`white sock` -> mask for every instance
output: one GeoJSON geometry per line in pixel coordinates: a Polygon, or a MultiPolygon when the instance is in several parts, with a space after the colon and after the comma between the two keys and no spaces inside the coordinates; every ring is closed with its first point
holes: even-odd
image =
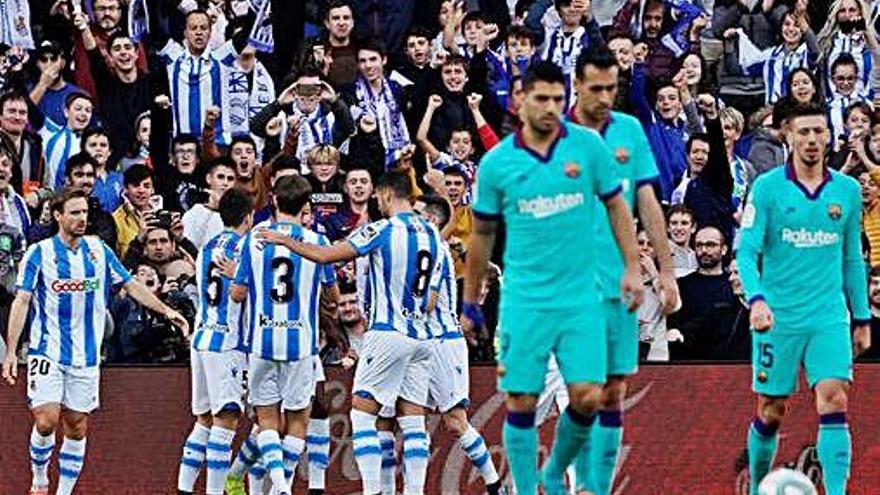
{"type": "Polygon", "coordinates": [[[230,467],[231,450],[231,446],[235,436],[235,431],[215,425],[211,429],[209,439],[207,444],[206,459],[207,469],[206,492],[209,495],[223,495],[224,487],[227,473],[230,467]]]}
{"type": "Polygon", "coordinates": [[[309,478],[309,489],[325,489],[326,478],[326,471],[329,466],[330,442],[330,421],[326,418],[321,419],[310,419],[308,426],[306,440],[308,456],[309,478]]]}
{"type": "Polygon", "coordinates": [[[262,495],[264,486],[265,478],[267,473],[261,462],[257,462],[248,469],[248,493],[251,495],[262,495]]]}
{"type": "Polygon", "coordinates": [[[238,454],[233,462],[228,474],[238,478],[242,478],[249,468],[259,461],[259,448],[257,444],[257,432],[256,427],[243,442],[238,454]]]}
{"type": "Polygon", "coordinates": [[[396,495],[396,485],[397,463],[395,444],[395,434],[391,431],[378,431],[382,453],[381,487],[383,495],[396,495]]]}
{"type": "Polygon", "coordinates": [[[488,485],[497,482],[499,478],[490,453],[483,438],[472,425],[468,425],[468,429],[465,432],[458,440],[459,445],[474,465],[479,470],[484,481],[488,485]]]}
{"type": "Polygon", "coordinates": [[[272,481],[273,486],[277,492],[287,495],[291,493],[284,471],[283,456],[283,452],[279,435],[277,431],[271,430],[264,430],[259,433],[257,439],[261,454],[261,458],[272,481]]]}
{"type": "Polygon", "coordinates": [[[381,472],[381,450],[376,427],[377,416],[353,408],[350,413],[352,424],[352,434],[355,459],[362,479],[364,495],[374,495],[380,492],[381,488],[380,482],[381,472]]]}
{"type": "Polygon", "coordinates": [[[186,440],[183,449],[183,453],[181,458],[178,479],[178,490],[188,492],[192,492],[194,487],[206,455],[206,447],[210,434],[210,429],[196,422],[193,429],[186,440]]]}
{"type": "Polygon", "coordinates": [[[73,491],[75,485],[83,466],[86,446],[86,439],[76,440],[65,437],[59,453],[59,481],[56,495],[70,495],[73,491]]]}
{"type": "Polygon", "coordinates": [[[296,469],[302,454],[305,448],[305,440],[291,435],[286,435],[282,442],[285,475],[290,485],[292,485],[296,473],[296,469]]]}
{"type": "Polygon", "coordinates": [[[404,495],[423,495],[429,456],[429,441],[427,435],[424,416],[399,416],[397,420],[402,432],[404,441],[403,448],[404,480],[404,495]]]}
{"type": "Polygon", "coordinates": [[[31,432],[29,449],[31,466],[33,476],[32,483],[33,487],[49,487],[48,470],[48,466],[51,459],[55,444],[55,431],[43,437],[37,430],[35,426],[31,432]]]}

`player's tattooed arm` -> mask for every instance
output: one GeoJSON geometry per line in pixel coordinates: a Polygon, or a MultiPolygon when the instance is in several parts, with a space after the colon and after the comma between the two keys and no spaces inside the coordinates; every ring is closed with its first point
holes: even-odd
{"type": "Polygon", "coordinates": [[[9,385],[14,386],[16,382],[18,365],[16,351],[18,347],[18,342],[24,327],[32,294],[28,291],[18,290],[11,306],[8,324],[7,351],[2,364],[2,377],[9,385]]]}
{"type": "Polygon", "coordinates": [[[326,264],[352,260],[358,257],[358,253],[352,244],[348,242],[343,242],[335,244],[331,246],[322,246],[304,242],[294,239],[288,235],[270,230],[259,230],[256,235],[259,241],[283,246],[305,258],[316,263],[322,264],[326,264]]]}

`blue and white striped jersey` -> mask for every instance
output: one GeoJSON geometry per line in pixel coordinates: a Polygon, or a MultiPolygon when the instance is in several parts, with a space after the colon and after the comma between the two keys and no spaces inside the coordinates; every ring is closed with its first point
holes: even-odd
{"type": "MultiPolygon", "coordinates": [[[[251,354],[263,359],[281,361],[295,361],[318,354],[319,301],[322,285],[331,286],[335,284],[336,278],[332,265],[320,265],[307,260],[279,245],[259,243],[251,232],[245,238],[241,247],[241,257],[237,270],[235,283],[248,288],[249,324],[249,346],[251,354]]],[[[292,223],[271,223],[266,229],[286,234],[303,242],[321,245],[330,245],[326,237],[292,223]]]]}
{"type": "Polygon", "coordinates": [[[129,282],[131,277],[111,249],[96,236],[87,236],[80,239],[75,249],[68,248],[56,235],[29,247],[20,266],[16,288],[32,294],[32,312],[29,355],[43,356],[62,365],[81,367],[99,366],[100,350],[104,334],[106,317],[112,286],[129,282]]]}
{"type": "Polygon", "coordinates": [[[432,336],[436,338],[447,339],[463,338],[462,331],[457,313],[457,304],[458,300],[454,260],[447,242],[443,241],[440,245],[440,262],[436,268],[441,272],[435,279],[431,289],[437,292],[436,306],[429,320],[432,336]]]}
{"type": "MultiPolygon", "coordinates": [[[[224,65],[228,66],[235,62],[235,52],[231,41],[214,50],[207,49],[200,57],[194,57],[182,44],[170,39],[159,55],[166,66],[172,107],[174,135],[186,133],[201,136],[206,110],[210,105],[223,109],[224,103],[222,70],[224,65]]],[[[222,112],[215,126],[217,140],[227,144],[229,137],[225,132],[222,116],[227,112],[222,112]]]]}
{"type": "Polygon", "coordinates": [[[48,118],[39,132],[42,141],[46,167],[46,176],[40,179],[46,181],[45,185],[55,190],[59,190],[64,186],[65,178],[66,163],[69,158],[80,151],[80,136],[65,125],[61,127],[48,118]]]}
{"type": "Polygon", "coordinates": [[[396,331],[415,339],[427,339],[431,337],[431,330],[428,325],[429,316],[427,310],[431,286],[435,286],[440,273],[436,266],[440,263],[440,245],[442,240],[436,228],[423,218],[408,211],[364,226],[349,235],[348,240],[361,256],[369,255],[370,330],[396,331]]]}
{"type": "Polygon", "coordinates": [[[787,82],[790,73],[799,68],[815,69],[816,55],[810,51],[809,44],[805,41],[792,51],[786,53],[784,45],[778,45],[762,50],[753,45],[746,35],[740,33],[738,37],[739,61],[743,69],[748,73],[754,75],[763,74],[765,89],[765,103],[772,104],[787,94],[787,82]]]}
{"type": "Polygon", "coordinates": [[[229,294],[232,281],[222,275],[216,263],[221,258],[237,261],[240,257],[241,236],[232,230],[225,230],[211,239],[199,251],[196,262],[196,279],[199,301],[198,315],[195,333],[192,340],[193,348],[200,351],[221,352],[232,350],[245,351],[245,333],[243,329],[243,304],[232,301],[229,294]]]}

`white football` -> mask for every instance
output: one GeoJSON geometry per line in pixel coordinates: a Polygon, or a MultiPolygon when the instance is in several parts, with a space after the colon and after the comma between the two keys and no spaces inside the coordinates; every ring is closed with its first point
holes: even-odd
{"type": "Polygon", "coordinates": [[[818,493],[815,487],[809,478],[804,473],[787,468],[779,468],[770,472],[761,482],[758,489],[758,495],[817,495],[818,493]]]}

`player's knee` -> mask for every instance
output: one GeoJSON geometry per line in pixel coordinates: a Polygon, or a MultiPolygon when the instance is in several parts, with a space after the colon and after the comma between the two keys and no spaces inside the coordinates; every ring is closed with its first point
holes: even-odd
{"type": "Polygon", "coordinates": [[[626,382],[622,379],[609,379],[602,391],[601,408],[607,410],[618,410],[622,409],[623,401],[625,397],[627,388],[626,382]]]}
{"type": "Polygon", "coordinates": [[[454,433],[457,437],[462,435],[468,430],[468,423],[466,414],[462,408],[456,407],[441,416],[445,428],[454,433]]]}
{"type": "Polygon", "coordinates": [[[570,407],[575,411],[586,416],[593,414],[599,409],[602,402],[602,387],[591,384],[578,384],[569,386],[570,407]]]}
{"type": "Polygon", "coordinates": [[[536,409],[538,397],[534,395],[526,394],[509,393],[506,398],[506,405],[508,410],[514,412],[532,412],[536,409]]]}
{"type": "Polygon", "coordinates": [[[42,411],[44,412],[34,414],[34,427],[40,434],[45,436],[54,432],[58,423],[59,417],[57,413],[49,411],[42,411]]]}
{"type": "Polygon", "coordinates": [[[759,405],[759,416],[764,423],[768,425],[779,425],[785,415],[787,407],[785,399],[779,398],[762,398],[759,405]]]}
{"type": "Polygon", "coordinates": [[[88,420],[88,416],[84,414],[67,414],[64,418],[64,433],[65,437],[77,440],[85,438],[87,430],[88,420]]]}
{"type": "Polygon", "coordinates": [[[847,388],[843,383],[835,382],[827,385],[823,383],[816,387],[816,397],[817,413],[824,414],[839,412],[846,412],[848,408],[848,399],[847,388]]]}

